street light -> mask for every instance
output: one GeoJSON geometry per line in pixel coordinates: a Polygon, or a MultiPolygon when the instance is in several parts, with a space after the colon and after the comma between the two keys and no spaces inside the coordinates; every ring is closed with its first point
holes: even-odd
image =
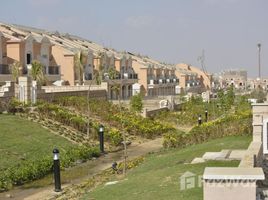
{"type": "Polygon", "coordinates": [[[205,113],[205,122],[209,121],[208,120],[208,112],[206,108],[205,113]]]}
{"type": "Polygon", "coordinates": [[[261,43],[259,43],[257,44],[258,50],[258,62],[259,74],[259,78],[261,81],[261,55],[260,57],[261,51],[261,43]]]}
{"type": "Polygon", "coordinates": [[[202,119],[201,115],[199,115],[198,120],[198,125],[201,125],[202,123],[202,119]]]}
{"type": "Polygon", "coordinates": [[[99,127],[99,135],[100,149],[101,153],[104,153],[104,126],[101,124],[99,127]]]}

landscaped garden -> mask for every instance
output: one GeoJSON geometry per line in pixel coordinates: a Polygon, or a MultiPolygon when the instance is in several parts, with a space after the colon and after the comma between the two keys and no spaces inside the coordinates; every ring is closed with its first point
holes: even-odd
{"type": "Polygon", "coordinates": [[[214,166],[221,167],[231,167],[238,166],[239,161],[210,161],[205,163],[195,164],[188,164],[196,157],[202,156],[205,152],[212,151],[220,151],[223,149],[246,149],[251,141],[251,136],[231,136],[214,140],[201,144],[190,146],[180,150],[176,149],[171,149],[163,151],[159,153],[147,155],[142,164],[130,171],[125,179],[115,175],[105,181],[120,181],[116,184],[112,185],[106,185],[102,184],[95,189],[89,188],[84,188],[80,190],[90,190],[81,199],[96,199],[106,200],[115,199],[119,200],[123,199],[134,200],[138,199],[143,200],[160,200],[164,199],[175,200],[198,200],[202,199],[203,191],[201,187],[200,188],[196,182],[196,187],[191,189],[181,190],[180,178],[186,171],[196,174],[197,176],[202,175],[205,167],[210,167],[214,166]]]}
{"type": "MultiPolygon", "coordinates": [[[[231,89],[224,93],[219,93],[219,98],[208,103],[204,103],[200,98],[193,98],[183,104],[181,110],[177,112],[164,112],[152,119],[148,118],[144,118],[134,111],[113,104],[105,100],[100,100],[90,99],[88,102],[86,97],[64,97],[57,99],[52,102],[39,102],[35,107],[30,109],[27,105],[23,105],[15,101],[11,101],[8,107],[8,111],[22,116],[4,114],[0,115],[1,156],[0,165],[0,190],[5,190],[10,188],[14,185],[20,185],[33,180],[38,179],[50,173],[52,169],[52,149],[57,146],[61,152],[61,158],[62,168],[68,167],[78,160],[85,160],[89,159],[93,156],[98,156],[98,151],[94,147],[98,141],[98,129],[100,124],[105,125],[105,141],[108,152],[111,146],[116,147],[115,151],[122,148],[123,132],[127,134],[127,140],[135,140],[136,137],[151,139],[158,137],[163,137],[164,141],[163,145],[167,148],[187,148],[191,145],[195,145],[227,136],[235,136],[243,138],[248,138],[243,135],[249,135],[252,131],[251,123],[252,117],[250,105],[243,96],[235,96],[231,89]],[[202,111],[204,120],[204,110],[208,110],[208,122],[203,121],[202,125],[197,125],[197,117],[202,111]],[[189,130],[181,129],[184,126],[188,126],[189,130]],[[43,125],[48,129],[42,128],[43,125]],[[52,130],[54,134],[49,131],[47,130],[52,130]]],[[[217,162],[216,164],[226,164],[217,162]]]]}

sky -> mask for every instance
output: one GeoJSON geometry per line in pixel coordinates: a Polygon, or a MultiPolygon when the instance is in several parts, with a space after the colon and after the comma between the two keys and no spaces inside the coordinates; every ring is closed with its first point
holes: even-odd
{"type": "Polygon", "coordinates": [[[268,77],[268,0],[2,0],[0,8],[0,22],[11,23],[35,27],[53,31],[66,32],[80,36],[105,46],[121,51],[127,51],[149,56],[160,61],[174,64],[183,62],[200,67],[201,65],[197,58],[202,55],[202,49],[205,53],[205,65],[208,72],[215,73],[227,69],[242,69],[247,70],[250,77],[256,77],[258,73],[258,51],[257,44],[261,42],[261,66],[262,77],[268,77]]]}

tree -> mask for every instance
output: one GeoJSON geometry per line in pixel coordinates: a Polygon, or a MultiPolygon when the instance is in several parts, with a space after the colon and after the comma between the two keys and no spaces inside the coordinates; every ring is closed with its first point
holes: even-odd
{"type": "Polygon", "coordinates": [[[30,73],[31,78],[36,81],[40,84],[41,82],[41,84],[45,81],[45,77],[43,69],[43,65],[38,61],[37,60],[33,60],[32,63],[32,67],[30,73]]]}
{"type": "Polygon", "coordinates": [[[142,95],[139,93],[131,97],[130,101],[130,105],[131,109],[132,110],[136,112],[141,112],[143,108],[142,95]]]}
{"type": "Polygon", "coordinates": [[[16,61],[14,63],[9,66],[12,74],[12,76],[15,82],[18,83],[18,77],[22,75],[22,66],[20,62],[16,61]]]}
{"type": "Polygon", "coordinates": [[[87,61],[87,52],[85,51],[81,51],[77,53],[76,53],[74,58],[74,62],[75,74],[76,79],[80,85],[83,83],[84,69],[85,66],[87,61]]]}
{"type": "Polygon", "coordinates": [[[229,108],[234,105],[235,95],[233,86],[230,86],[227,91],[226,96],[226,104],[228,108],[229,108]]]}

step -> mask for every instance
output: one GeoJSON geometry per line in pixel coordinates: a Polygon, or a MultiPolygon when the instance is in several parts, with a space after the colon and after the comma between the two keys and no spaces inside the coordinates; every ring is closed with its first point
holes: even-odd
{"type": "Polygon", "coordinates": [[[204,163],[205,161],[203,158],[197,157],[198,158],[194,158],[191,163],[192,164],[204,163]]]}
{"type": "Polygon", "coordinates": [[[229,155],[230,151],[231,150],[223,150],[220,152],[206,152],[203,156],[202,158],[205,160],[226,160],[228,155],[229,155]]]}
{"type": "Polygon", "coordinates": [[[245,156],[246,150],[232,150],[228,158],[228,159],[233,160],[243,160],[241,159],[245,156]]]}

